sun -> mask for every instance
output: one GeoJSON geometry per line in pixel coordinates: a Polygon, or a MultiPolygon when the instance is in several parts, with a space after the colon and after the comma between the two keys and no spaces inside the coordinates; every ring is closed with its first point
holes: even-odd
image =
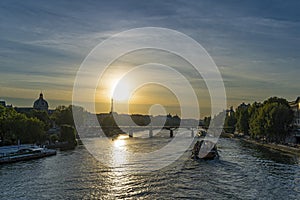
{"type": "Polygon", "coordinates": [[[130,97],[131,93],[130,88],[130,86],[128,82],[124,80],[120,80],[115,83],[112,88],[111,95],[112,98],[117,101],[128,101],[130,97]]]}

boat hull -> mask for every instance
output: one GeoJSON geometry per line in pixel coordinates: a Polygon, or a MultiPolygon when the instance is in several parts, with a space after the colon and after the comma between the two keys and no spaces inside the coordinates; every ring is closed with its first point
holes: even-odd
{"type": "Polygon", "coordinates": [[[36,159],[50,156],[55,155],[56,155],[56,151],[54,150],[47,150],[47,151],[39,153],[26,154],[22,155],[5,156],[0,158],[0,164],[12,163],[22,161],[24,161],[36,159]]]}
{"type": "Polygon", "coordinates": [[[215,159],[218,155],[215,151],[212,151],[208,153],[203,157],[195,156],[194,159],[210,160],[211,160],[215,159]]]}

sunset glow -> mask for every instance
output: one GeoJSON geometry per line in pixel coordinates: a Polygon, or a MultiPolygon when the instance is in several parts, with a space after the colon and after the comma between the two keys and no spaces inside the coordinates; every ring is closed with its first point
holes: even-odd
{"type": "Polygon", "coordinates": [[[112,86],[111,93],[111,98],[112,98],[117,101],[128,101],[130,97],[131,93],[131,89],[128,82],[124,81],[118,81],[112,86]]]}
{"type": "Polygon", "coordinates": [[[22,0],[0,0],[0,200],[28,199],[32,200],[49,199],[258,199],[300,199],[300,90],[299,83],[300,65],[300,0],[247,1],[163,0],[146,1],[136,0],[87,0],[58,0],[54,1],[22,0]]]}

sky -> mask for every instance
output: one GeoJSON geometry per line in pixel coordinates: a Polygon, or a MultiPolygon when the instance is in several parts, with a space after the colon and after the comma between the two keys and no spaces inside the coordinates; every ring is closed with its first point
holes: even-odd
{"type": "MultiPolygon", "coordinates": [[[[134,0],[120,1],[37,1],[30,0],[26,1],[2,0],[0,4],[0,98],[15,106],[31,106],[41,91],[52,109],[61,104],[67,105],[71,103],[74,80],[82,62],[91,51],[100,43],[117,33],[135,28],[146,27],[161,27],[175,30],[181,32],[194,39],[205,48],[220,70],[225,86],[228,106],[236,106],[243,102],[262,101],[271,96],[283,97],[291,101],[300,96],[299,82],[300,40],[300,2],[296,0],[286,1],[281,0],[221,1],[183,0],[161,1],[157,0],[149,1],[134,0]]],[[[155,55],[148,51],[142,51],[126,55],[114,62],[104,78],[104,84],[97,89],[97,106],[98,112],[109,112],[111,90],[117,84],[112,80],[117,80],[128,64],[136,63],[139,58],[151,60],[155,55]]],[[[138,90],[133,94],[131,112],[146,113],[150,104],[159,103],[166,106],[166,112],[178,113],[178,102],[170,92],[157,85],[149,86],[138,90]]],[[[203,80],[197,80],[193,85],[201,102],[200,107],[204,115],[208,115],[210,108],[209,92],[205,90],[206,86],[203,80]]],[[[188,64],[163,52],[159,52],[158,57],[174,62],[175,68],[182,72],[186,72],[189,79],[193,79],[192,74],[186,71],[188,64]]],[[[159,72],[161,77],[168,77],[169,73],[163,70],[159,72]]],[[[158,74],[150,68],[147,74],[158,74]]],[[[119,112],[125,112],[120,108],[119,112]]]]}

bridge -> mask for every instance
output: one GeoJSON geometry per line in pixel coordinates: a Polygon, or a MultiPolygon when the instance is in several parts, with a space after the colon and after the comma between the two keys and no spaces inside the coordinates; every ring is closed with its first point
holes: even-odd
{"type": "Polygon", "coordinates": [[[174,137],[174,130],[178,129],[179,128],[184,128],[191,131],[191,137],[194,137],[195,135],[195,130],[198,130],[198,126],[182,126],[178,127],[174,126],[116,126],[118,127],[112,126],[90,126],[88,127],[80,127],[83,128],[88,128],[88,129],[92,128],[96,129],[105,128],[109,128],[113,129],[115,128],[119,128],[124,131],[128,133],[129,137],[134,137],[134,132],[137,132],[147,130],[149,131],[149,138],[152,138],[153,136],[153,130],[158,129],[162,129],[169,130],[169,135],[170,137],[174,137]]]}
{"type": "MultiPolygon", "coordinates": [[[[146,128],[147,127],[137,126],[121,126],[120,128],[123,130],[127,130],[129,137],[133,137],[133,135],[135,131],[139,131],[147,129],[149,130],[149,138],[152,138],[153,136],[153,130],[156,129],[162,129],[169,130],[169,135],[170,137],[174,137],[174,130],[178,129],[179,127],[171,126],[163,126],[165,127],[157,126],[150,126],[146,128]]],[[[184,128],[188,130],[191,130],[191,137],[194,137],[195,135],[195,130],[199,129],[197,128],[199,127],[189,126],[179,126],[181,127],[179,128],[184,128]]]]}

